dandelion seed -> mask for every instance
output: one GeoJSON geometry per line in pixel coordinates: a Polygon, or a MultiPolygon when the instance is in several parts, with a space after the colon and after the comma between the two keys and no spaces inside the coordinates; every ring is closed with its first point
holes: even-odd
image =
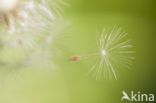
{"type": "Polygon", "coordinates": [[[74,56],[70,58],[69,61],[77,61],[81,59],[83,57],[79,56],[74,56]]]}
{"type": "MultiPolygon", "coordinates": [[[[134,58],[132,54],[135,52],[132,50],[133,46],[131,43],[131,41],[126,39],[126,37],[127,33],[123,31],[121,27],[114,26],[112,30],[110,31],[103,29],[102,34],[101,32],[100,37],[98,40],[98,46],[100,50],[100,52],[95,53],[84,56],[75,56],[70,59],[72,61],[76,61],[81,60],[85,58],[92,57],[97,57],[97,60],[90,70],[89,73],[92,73],[96,78],[96,80],[98,80],[102,78],[106,79],[106,78],[110,79],[115,78],[117,81],[118,77],[118,72],[117,74],[118,69],[123,68],[127,68],[129,69],[133,63],[133,60],[134,58]]],[[[98,33],[97,33],[98,35],[100,34],[98,33]]]]}

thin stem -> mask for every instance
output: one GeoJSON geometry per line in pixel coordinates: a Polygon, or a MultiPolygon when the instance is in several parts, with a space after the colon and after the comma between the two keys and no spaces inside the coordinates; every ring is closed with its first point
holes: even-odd
{"type": "Polygon", "coordinates": [[[68,60],[72,61],[76,61],[88,58],[93,56],[100,55],[102,53],[100,52],[96,52],[98,53],[93,53],[81,56],[73,56],[68,60]]]}

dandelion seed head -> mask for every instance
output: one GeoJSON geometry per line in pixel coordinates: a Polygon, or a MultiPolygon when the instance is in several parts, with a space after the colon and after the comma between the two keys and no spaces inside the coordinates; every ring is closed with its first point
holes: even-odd
{"type": "MultiPolygon", "coordinates": [[[[51,6],[52,1],[45,0],[43,1],[45,2],[40,2],[33,0],[29,0],[20,2],[18,10],[18,18],[16,18],[11,14],[8,15],[8,16],[10,23],[10,27],[8,28],[4,28],[4,26],[0,26],[1,31],[0,32],[1,36],[0,41],[2,41],[4,45],[10,46],[13,47],[19,47],[25,51],[30,51],[30,56],[34,53],[38,51],[48,51],[46,49],[52,48],[52,47],[48,45],[51,44],[53,42],[54,36],[59,35],[60,31],[61,33],[63,29],[62,27],[64,27],[57,22],[60,21],[57,19],[58,17],[54,11],[58,10],[57,12],[58,12],[61,14],[59,11],[60,10],[56,9],[54,10],[51,6]]],[[[55,2],[55,4],[59,6],[59,8],[61,8],[60,3],[55,2]]],[[[59,0],[63,2],[65,1],[61,0],[59,0]]],[[[53,0],[53,1],[57,1],[58,0],[53,0]]],[[[1,3],[0,5],[1,7],[1,3]]]]}
{"type": "Polygon", "coordinates": [[[19,1],[20,0],[0,0],[0,11],[3,12],[8,12],[14,9],[14,7],[15,9],[17,5],[19,1]]]}
{"type": "MultiPolygon", "coordinates": [[[[8,40],[16,41],[17,39],[14,38],[17,36],[19,37],[16,37],[22,39],[21,41],[25,42],[29,42],[29,44],[35,45],[34,44],[34,43],[39,45],[40,44],[34,42],[37,41],[45,41],[45,43],[51,43],[54,35],[56,34],[56,30],[55,25],[57,25],[57,20],[56,22],[57,17],[54,11],[59,9],[52,10],[51,7],[50,9],[51,3],[53,3],[58,6],[61,10],[61,6],[59,6],[63,0],[60,0],[58,3],[57,0],[53,0],[53,2],[49,1],[50,0],[42,0],[42,2],[36,2],[33,0],[28,0],[30,1],[25,1],[21,2],[19,6],[18,15],[21,18],[17,20],[16,21],[12,15],[9,16],[10,26],[11,27],[7,30],[3,30],[5,31],[0,33],[2,34],[6,34],[7,33],[9,35],[4,35],[4,39],[5,37],[7,42],[12,42],[8,40]],[[16,40],[12,40],[13,38],[16,40]],[[11,37],[12,39],[10,39],[11,37]],[[14,36],[11,36],[12,35],[14,36]]],[[[9,0],[2,0],[3,2],[7,2],[9,0]]],[[[11,0],[12,3],[15,0],[11,0]]],[[[52,5],[52,9],[53,7],[55,5],[52,5]]],[[[28,44],[27,43],[23,43],[26,44],[28,44]]],[[[14,42],[13,44],[15,44],[14,42]]],[[[16,44],[18,44],[17,42],[16,44]]],[[[9,1],[10,3],[10,0],[9,1]]]]}

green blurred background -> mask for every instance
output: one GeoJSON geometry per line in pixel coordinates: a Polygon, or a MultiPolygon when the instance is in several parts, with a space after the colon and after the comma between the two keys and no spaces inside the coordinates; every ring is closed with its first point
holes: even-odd
{"type": "Polygon", "coordinates": [[[156,63],[155,65],[156,57],[156,50],[155,46],[156,42],[156,0],[71,0],[66,2],[70,3],[70,7],[65,8],[64,16],[65,20],[69,21],[70,23],[69,27],[65,30],[55,39],[54,44],[57,49],[51,48],[51,54],[54,55],[50,62],[46,62],[41,59],[34,65],[26,67],[18,65],[14,65],[17,60],[18,62],[18,56],[23,56],[18,52],[13,50],[10,54],[8,49],[1,52],[1,58],[9,58],[8,60],[13,62],[11,66],[4,67],[6,66],[1,65],[0,80],[0,103],[121,103],[122,92],[123,90],[129,93],[131,91],[139,91],[142,93],[156,93],[156,74],[156,63]],[[79,54],[83,54],[92,53],[98,51],[98,48],[96,44],[96,30],[101,31],[103,27],[111,28],[116,24],[121,26],[124,30],[128,32],[130,38],[132,39],[135,46],[135,60],[132,69],[123,69],[118,71],[119,76],[118,80],[100,80],[98,81],[90,75],[86,75],[88,71],[95,61],[91,59],[72,63],[68,61],[69,57],[79,54]],[[57,55],[53,54],[54,50],[57,55]]]}

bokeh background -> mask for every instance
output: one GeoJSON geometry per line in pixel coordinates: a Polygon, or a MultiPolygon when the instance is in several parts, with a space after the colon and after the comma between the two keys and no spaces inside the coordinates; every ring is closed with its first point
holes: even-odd
{"type": "Polygon", "coordinates": [[[155,65],[156,57],[156,50],[155,46],[156,42],[156,0],[71,0],[66,2],[70,3],[70,7],[65,7],[63,17],[67,21],[71,24],[61,33],[54,39],[54,43],[55,47],[51,47],[49,51],[54,55],[51,59],[51,61],[47,61],[41,58],[30,66],[24,66],[21,64],[16,65],[20,60],[23,55],[22,50],[18,49],[14,50],[8,48],[1,50],[0,54],[1,60],[9,61],[10,64],[8,65],[2,62],[0,65],[0,103],[121,103],[122,92],[123,90],[129,93],[132,91],[144,93],[156,93],[156,79],[156,63],[155,65]],[[68,61],[69,57],[79,54],[83,54],[92,53],[98,51],[98,48],[96,42],[96,30],[101,31],[103,27],[111,28],[116,24],[121,26],[124,30],[128,32],[129,36],[133,41],[135,53],[135,57],[134,64],[130,70],[122,68],[118,72],[119,76],[118,80],[96,80],[92,76],[87,74],[89,70],[94,63],[94,58],[90,58],[86,60],[75,62],[72,63],[68,61]]]}

